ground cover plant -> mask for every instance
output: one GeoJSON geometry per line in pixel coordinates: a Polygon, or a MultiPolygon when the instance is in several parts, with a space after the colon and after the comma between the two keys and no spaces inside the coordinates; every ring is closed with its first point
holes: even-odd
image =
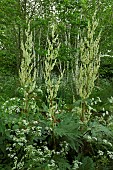
{"type": "MultiPolygon", "coordinates": [[[[14,2],[10,0],[9,6],[5,8],[7,1],[1,2],[2,7],[6,13],[12,12],[12,7],[15,6],[14,15],[11,15],[14,26],[12,35],[12,26],[9,24],[9,29],[5,28],[4,19],[7,24],[12,21],[7,17],[2,20],[2,56],[1,60],[0,89],[0,169],[3,170],[88,170],[113,170],[113,119],[112,64],[105,75],[105,66],[108,60],[101,62],[101,56],[102,45],[104,40],[103,35],[103,31],[99,24],[105,22],[112,25],[112,22],[106,21],[107,13],[104,19],[99,18],[99,13],[98,8],[103,11],[103,3],[98,3],[95,1],[91,1],[92,6],[88,1],[75,2],[67,1],[57,3],[54,1],[34,1],[34,3],[23,1],[14,2]],[[6,63],[9,63],[8,69],[6,63]],[[107,76],[110,71],[110,77],[107,76]],[[12,45],[13,39],[15,44],[12,45]],[[7,62],[5,62],[7,56],[7,62]],[[11,70],[17,70],[15,72],[11,70]],[[12,42],[9,41],[11,38],[12,42]]],[[[105,9],[110,11],[113,3],[107,4],[105,9]]],[[[110,36],[105,39],[110,40],[110,36]]],[[[110,43],[106,48],[110,47],[110,43]]]]}

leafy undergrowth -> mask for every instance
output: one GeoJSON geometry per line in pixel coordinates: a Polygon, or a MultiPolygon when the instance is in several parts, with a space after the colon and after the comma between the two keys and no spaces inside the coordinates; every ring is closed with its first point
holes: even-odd
{"type": "Polygon", "coordinates": [[[24,109],[24,99],[16,98],[10,98],[10,99],[3,103],[1,107],[0,122],[0,169],[3,170],[39,170],[69,170],[67,169],[74,170],[99,170],[103,169],[108,170],[112,170],[113,168],[112,164],[113,160],[113,114],[109,114],[105,111],[101,114],[97,115],[97,111],[94,107],[94,103],[98,100],[92,99],[88,104],[88,109],[85,115],[86,119],[82,123],[79,115],[81,110],[78,104],[73,104],[71,110],[65,105],[56,109],[54,122],[48,116],[48,108],[43,102],[41,110],[32,98],[29,102],[30,109],[27,113],[24,109]]]}

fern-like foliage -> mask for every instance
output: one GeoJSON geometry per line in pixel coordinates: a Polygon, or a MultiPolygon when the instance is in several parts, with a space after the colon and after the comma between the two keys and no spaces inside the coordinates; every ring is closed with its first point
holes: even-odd
{"type": "Polygon", "coordinates": [[[110,131],[108,127],[103,125],[96,121],[92,122],[90,122],[91,131],[93,136],[100,137],[104,136],[103,135],[108,137],[109,138],[113,138],[113,134],[112,131],[110,131]]]}
{"type": "Polygon", "coordinates": [[[86,158],[85,156],[82,162],[82,164],[79,169],[80,170],[95,170],[95,165],[92,159],[93,158],[91,158],[87,156],[86,158]]]}
{"type": "Polygon", "coordinates": [[[61,156],[57,156],[57,158],[55,159],[57,166],[58,164],[59,170],[71,170],[71,166],[67,160],[65,159],[67,158],[62,158],[61,156]]]}

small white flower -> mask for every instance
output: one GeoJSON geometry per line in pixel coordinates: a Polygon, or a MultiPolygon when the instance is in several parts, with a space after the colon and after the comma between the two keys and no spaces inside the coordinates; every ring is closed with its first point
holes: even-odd
{"type": "Polygon", "coordinates": [[[103,139],[103,142],[106,144],[109,142],[105,139],[103,139]]]}
{"type": "Polygon", "coordinates": [[[17,146],[16,145],[16,143],[13,143],[13,147],[17,146]]]}
{"type": "Polygon", "coordinates": [[[112,143],[108,142],[108,143],[112,148],[112,143]]]}
{"type": "Polygon", "coordinates": [[[60,152],[56,152],[57,155],[60,155],[60,152]]]}
{"type": "Polygon", "coordinates": [[[18,108],[20,107],[16,108],[16,112],[19,113],[20,112],[20,108],[18,108]]]}
{"type": "Polygon", "coordinates": [[[105,113],[102,113],[103,117],[105,116],[105,113]]]}
{"type": "Polygon", "coordinates": [[[104,111],[105,111],[105,108],[101,109],[104,111]]]}
{"type": "Polygon", "coordinates": [[[97,138],[96,137],[92,137],[92,140],[93,138],[96,142],[97,140],[97,138]]]}
{"type": "Polygon", "coordinates": [[[91,102],[91,106],[93,106],[93,102],[91,102]]]}
{"type": "Polygon", "coordinates": [[[75,160],[74,162],[73,160],[74,167],[73,165],[73,170],[75,170],[79,168],[79,165],[83,164],[77,160],[75,160]]]}
{"type": "Polygon", "coordinates": [[[97,101],[94,101],[95,105],[97,104],[97,101]]]}
{"type": "Polygon", "coordinates": [[[50,118],[47,119],[51,121],[53,120],[51,116],[50,118]]]}
{"type": "Polygon", "coordinates": [[[110,114],[108,113],[110,112],[106,111],[106,115],[110,114]]]}
{"type": "Polygon", "coordinates": [[[34,127],[30,128],[33,130],[36,128],[34,127]]]}
{"type": "Polygon", "coordinates": [[[104,152],[99,150],[98,153],[101,157],[104,153],[104,152]]]}
{"type": "Polygon", "coordinates": [[[110,158],[113,159],[113,155],[109,155],[110,158]]]}
{"type": "Polygon", "coordinates": [[[91,137],[91,136],[88,135],[87,138],[89,140],[93,139],[91,137]]]}
{"type": "Polygon", "coordinates": [[[37,124],[39,122],[37,121],[33,121],[34,124],[37,124]]]}
{"type": "Polygon", "coordinates": [[[25,120],[23,120],[24,125],[28,125],[29,123],[25,120]]]}
{"type": "Polygon", "coordinates": [[[111,151],[107,151],[107,153],[112,160],[113,158],[113,152],[111,151]]]}
{"type": "Polygon", "coordinates": [[[10,101],[16,100],[15,99],[15,98],[11,98],[10,101]]]}
{"type": "Polygon", "coordinates": [[[100,98],[101,97],[97,97],[98,101],[101,102],[102,102],[100,98]]]}

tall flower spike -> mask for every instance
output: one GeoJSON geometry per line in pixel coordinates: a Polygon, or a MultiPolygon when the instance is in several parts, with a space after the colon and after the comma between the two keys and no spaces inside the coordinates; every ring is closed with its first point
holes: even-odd
{"type": "Polygon", "coordinates": [[[26,31],[25,29],[26,40],[25,45],[23,41],[21,43],[21,48],[23,53],[23,57],[21,63],[20,69],[19,72],[19,76],[21,85],[24,89],[25,106],[25,109],[27,109],[27,104],[29,96],[34,91],[36,87],[36,66],[35,57],[34,44],[32,40],[32,32],[30,32],[30,22],[28,22],[28,27],[26,31]]]}
{"type": "Polygon", "coordinates": [[[47,96],[48,108],[49,116],[53,122],[54,125],[55,117],[55,112],[57,105],[57,103],[55,101],[57,94],[60,84],[61,80],[63,76],[63,74],[62,72],[57,81],[55,83],[55,79],[52,76],[52,72],[57,61],[58,54],[60,46],[60,43],[58,41],[58,35],[55,35],[55,31],[56,27],[53,23],[52,28],[52,40],[51,42],[48,37],[48,41],[48,52],[46,56],[45,63],[45,75],[44,73],[45,82],[47,89],[47,96]]]}
{"type": "Polygon", "coordinates": [[[77,80],[76,87],[78,95],[83,99],[84,99],[88,98],[92,91],[94,87],[94,83],[97,78],[98,71],[100,64],[99,44],[101,32],[98,34],[97,38],[94,38],[96,27],[97,29],[98,23],[95,17],[96,17],[95,13],[94,16],[92,18],[92,22],[89,21],[88,24],[87,36],[82,38],[81,39],[79,44],[80,50],[80,60],[79,58],[80,66],[78,62],[78,66],[80,67],[77,67],[77,76],[76,74],[77,80]]]}

